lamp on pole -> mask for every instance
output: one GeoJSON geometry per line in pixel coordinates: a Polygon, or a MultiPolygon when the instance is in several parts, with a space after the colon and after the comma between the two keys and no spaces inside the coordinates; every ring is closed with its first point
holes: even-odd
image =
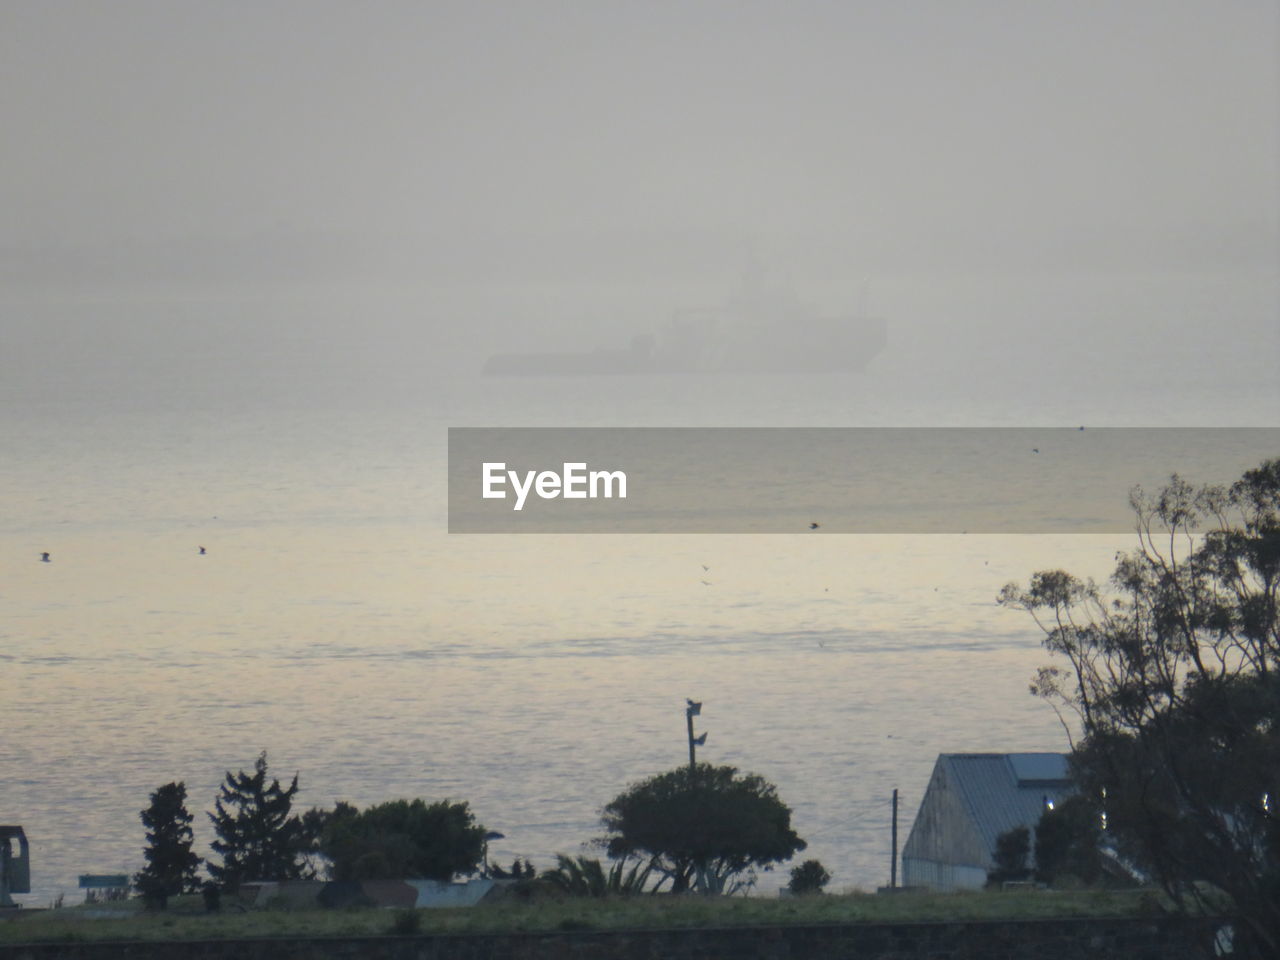
{"type": "Polygon", "coordinates": [[[689,752],[689,759],[690,777],[694,775],[696,768],[696,747],[705,744],[707,736],[706,732],[695,738],[693,731],[693,717],[700,715],[702,703],[687,699],[686,715],[689,752]]]}
{"type": "MultiPolygon", "coordinates": [[[[686,716],[689,753],[689,788],[693,789],[696,773],[696,747],[705,744],[707,736],[706,732],[695,738],[693,731],[693,717],[700,715],[702,703],[693,701],[687,698],[686,716]]],[[[702,891],[706,891],[706,870],[704,862],[699,861],[696,866],[695,889],[702,891]]]]}
{"type": "Polygon", "coordinates": [[[499,831],[486,831],[482,841],[482,854],[481,861],[482,865],[481,876],[489,876],[491,873],[488,857],[488,845],[490,840],[496,840],[505,839],[505,835],[499,831]]]}

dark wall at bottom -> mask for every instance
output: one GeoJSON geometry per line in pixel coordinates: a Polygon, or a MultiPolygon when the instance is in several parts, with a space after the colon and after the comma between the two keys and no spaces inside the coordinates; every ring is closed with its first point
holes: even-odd
{"type": "Polygon", "coordinates": [[[1201,960],[1214,924],[1173,918],[1153,919],[1072,919],[970,923],[863,924],[742,928],[592,932],[588,931],[480,936],[418,936],[377,938],[236,940],[180,942],[59,943],[0,946],[0,960],[226,960],[492,960],[756,960],[1070,960],[1201,960]]]}

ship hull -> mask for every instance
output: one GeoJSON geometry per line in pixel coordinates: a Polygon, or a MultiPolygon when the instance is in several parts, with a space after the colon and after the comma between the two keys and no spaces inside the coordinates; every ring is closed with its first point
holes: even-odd
{"type": "Polygon", "coordinates": [[[650,342],[634,343],[630,349],[575,352],[538,352],[495,354],[488,359],[482,372],[491,376],[576,376],[599,375],[850,373],[860,373],[887,345],[887,324],[882,320],[863,318],[839,318],[756,326],[737,332],[731,337],[672,336],[656,346],[650,342]]]}

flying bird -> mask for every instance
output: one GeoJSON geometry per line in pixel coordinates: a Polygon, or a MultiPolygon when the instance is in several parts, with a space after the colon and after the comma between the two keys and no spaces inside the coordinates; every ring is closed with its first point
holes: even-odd
{"type": "Polygon", "coordinates": [[[203,546],[199,546],[199,554],[202,555],[206,555],[206,548],[203,546]]]}
{"type": "Polygon", "coordinates": [[[46,563],[51,562],[51,556],[49,552],[42,552],[40,557],[41,561],[46,563]]]}
{"type": "Polygon", "coordinates": [[[814,530],[818,529],[820,526],[820,524],[816,522],[810,522],[809,529],[814,530]]]}

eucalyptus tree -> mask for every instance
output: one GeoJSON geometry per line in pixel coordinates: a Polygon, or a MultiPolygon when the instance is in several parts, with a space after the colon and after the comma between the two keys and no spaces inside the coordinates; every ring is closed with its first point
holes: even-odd
{"type": "Polygon", "coordinates": [[[1045,647],[1063,662],[1040,669],[1031,691],[1077,713],[1081,737],[1073,746],[1072,768],[1079,785],[1105,818],[1106,841],[1164,888],[1180,909],[1226,909],[1239,918],[1236,955],[1280,956],[1280,645],[1280,460],[1269,460],[1228,487],[1194,487],[1176,476],[1159,493],[1132,492],[1138,547],[1118,556],[1108,589],[1058,570],[1034,574],[1028,586],[1008,585],[1001,594],[1002,604],[1029,612],[1044,633],[1045,647]]]}

